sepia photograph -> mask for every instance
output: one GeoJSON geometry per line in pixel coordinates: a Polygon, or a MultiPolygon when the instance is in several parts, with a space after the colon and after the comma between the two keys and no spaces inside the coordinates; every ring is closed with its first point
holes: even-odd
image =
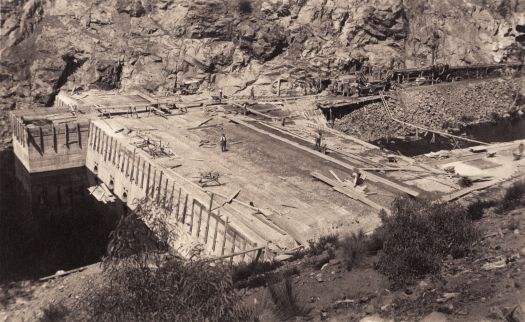
{"type": "Polygon", "coordinates": [[[0,0],[0,322],[151,322],[278,322],[282,321],[377,322],[525,322],[525,0],[0,0]]]}

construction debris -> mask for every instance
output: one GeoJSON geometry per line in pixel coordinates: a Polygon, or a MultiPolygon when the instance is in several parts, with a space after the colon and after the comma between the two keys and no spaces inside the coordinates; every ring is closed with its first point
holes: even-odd
{"type": "Polygon", "coordinates": [[[167,143],[163,144],[161,140],[154,139],[151,135],[145,134],[139,132],[135,134],[135,138],[139,138],[139,141],[133,143],[137,148],[141,149],[147,153],[154,158],[167,157],[173,157],[175,154],[172,152],[167,143]]]}
{"type": "Polygon", "coordinates": [[[199,177],[200,177],[198,182],[201,187],[218,186],[222,185],[219,181],[220,173],[215,171],[203,171],[199,173],[199,177]]]}

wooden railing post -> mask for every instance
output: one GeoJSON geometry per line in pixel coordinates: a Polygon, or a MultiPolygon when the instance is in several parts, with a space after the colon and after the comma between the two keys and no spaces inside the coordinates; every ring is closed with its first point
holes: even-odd
{"type": "Polygon", "coordinates": [[[224,236],[222,244],[221,253],[221,255],[224,255],[226,243],[227,238],[228,226],[228,217],[226,217],[224,231],[224,236]]]}
{"type": "Polygon", "coordinates": [[[212,251],[214,252],[216,248],[216,244],[217,234],[218,226],[220,215],[220,211],[218,211],[218,213],[216,217],[215,218],[216,221],[215,224],[214,234],[212,246],[212,251]]]}
{"type": "Polygon", "coordinates": [[[207,244],[209,230],[210,218],[212,213],[212,209],[214,194],[212,194],[210,198],[210,203],[208,209],[207,215],[207,220],[205,228],[204,243],[205,244],[207,244]]]}
{"type": "Polygon", "coordinates": [[[179,191],[177,200],[176,209],[176,213],[175,211],[176,216],[175,216],[177,221],[179,221],[179,213],[180,207],[181,191],[183,189],[179,188],[179,191]]]}
{"type": "Polygon", "coordinates": [[[186,214],[188,198],[188,194],[186,194],[185,198],[184,207],[183,205],[182,221],[181,221],[184,226],[185,223],[186,214]]]}
{"type": "MultiPolygon", "coordinates": [[[[238,233],[234,230],[233,229],[232,245],[231,252],[232,254],[235,253],[235,246],[237,245],[235,245],[237,234],[238,233]]],[[[230,260],[230,264],[233,263],[233,257],[235,256],[231,256],[230,260]]]]}

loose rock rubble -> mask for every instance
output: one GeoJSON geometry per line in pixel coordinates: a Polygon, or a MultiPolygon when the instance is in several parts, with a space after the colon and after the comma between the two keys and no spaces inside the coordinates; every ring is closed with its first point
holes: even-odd
{"type": "MultiPolygon", "coordinates": [[[[515,101],[516,95],[520,95],[520,79],[495,79],[494,80],[468,81],[442,84],[435,86],[414,87],[400,90],[398,95],[394,94],[395,99],[390,101],[390,107],[394,116],[402,121],[434,130],[456,132],[469,125],[490,122],[502,117],[507,117],[523,108],[519,99],[515,101]]],[[[360,137],[366,140],[372,141],[388,137],[414,135],[416,130],[391,120],[381,102],[369,104],[336,120],[335,127],[343,132],[360,137]]]]}

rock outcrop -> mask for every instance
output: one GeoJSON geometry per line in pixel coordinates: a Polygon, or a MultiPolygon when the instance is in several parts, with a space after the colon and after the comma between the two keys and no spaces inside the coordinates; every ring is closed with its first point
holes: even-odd
{"type": "Polygon", "coordinates": [[[517,0],[469,0],[461,1],[373,0],[364,2],[359,0],[238,0],[230,1],[208,0],[97,0],[57,0],[53,1],[29,0],[0,0],[2,13],[0,41],[0,105],[3,109],[18,108],[34,105],[51,105],[58,90],[75,88],[130,89],[138,88],[156,93],[173,92],[176,87],[186,83],[198,84],[201,91],[223,89],[225,95],[249,93],[251,84],[261,94],[271,93],[273,83],[279,78],[285,80],[290,91],[309,92],[320,78],[343,74],[363,64],[385,68],[395,65],[411,67],[431,64],[432,55],[435,61],[453,64],[488,63],[517,60],[518,55],[515,37],[519,35],[516,26],[525,23],[525,6],[517,0]]]}

